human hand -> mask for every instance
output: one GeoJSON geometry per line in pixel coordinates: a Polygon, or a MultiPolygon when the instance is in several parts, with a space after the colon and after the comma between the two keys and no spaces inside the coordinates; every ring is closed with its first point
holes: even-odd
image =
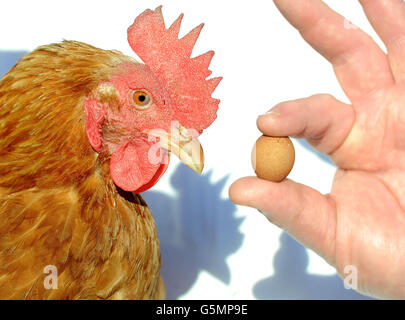
{"type": "Polygon", "coordinates": [[[234,182],[229,191],[230,199],[238,204],[254,207],[263,212],[270,221],[284,229],[299,241],[317,252],[344,277],[345,266],[356,266],[358,274],[358,291],[371,296],[383,298],[405,298],[405,3],[401,0],[360,0],[368,19],[386,46],[387,56],[370,37],[332,10],[320,0],[274,0],[275,4],[288,21],[299,30],[303,38],[332,64],[339,83],[350,100],[351,106],[324,94],[278,104],[270,113],[259,117],[257,121],[258,128],[267,136],[290,136],[304,138],[317,150],[328,155],[338,167],[330,194],[324,195],[313,189],[287,179],[280,183],[274,183],[254,177],[246,177],[234,182]]]}

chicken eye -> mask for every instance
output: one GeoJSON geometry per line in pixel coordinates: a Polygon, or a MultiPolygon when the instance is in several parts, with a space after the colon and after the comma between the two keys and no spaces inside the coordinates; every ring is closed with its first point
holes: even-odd
{"type": "Polygon", "coordinates": [[[133,94],[133,99],[137,108],[142,109],[144,109],[150,106],[152,100],[149,94],[144,91],[138,90],[140,91],[135,91],[133,94]]]}

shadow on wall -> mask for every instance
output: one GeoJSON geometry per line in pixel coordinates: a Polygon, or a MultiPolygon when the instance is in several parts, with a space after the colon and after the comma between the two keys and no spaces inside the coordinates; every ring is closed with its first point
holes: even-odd
{"type": "Polygon", "coordinates": [[[227,176],[215,183],[210,182],[212,170],[201,177],[183,164],[179,164],[171,179],[171,183],[176,193],[176,197],[170,197],[164,193],[153,191],[148,191],[142,194],[155,218],[161,245],[162,259],[162,274],[165,281],[167,293],[167,299],[176,299],[190,289],[196,280],[200,272],[204,270],[223,282],[229,285],[231,274],[225,259],[238,250],[242,243],[243,235],[238,229],[244,219],[235,217],[237,207],[227,199],[222,199],[220,195],[228,178],[227,176]]]}
{"type": "Polygon", "coordinates": [[[309,257],[304,247],[291,237],[287,233],[283,232],[280,237],[280,248],[273,259],[274,269],[274,274],[270,277],[259,282],[255,285],[253,291],[256,298],[261,299],[348,299],[352,300],[371,299],[358,293],[353,290],[349,290],[344,288],[343,280],[337,275],[327,276],[308,274],[306,270],[309,262],[309,257]]]}
{"type": "Polygon", "coordinates": [[[19,59],[27,53],[26,51],[1,51],[0,49],[0,77],[1,77],[13,67],[16,63],[18,59],[19,59]]]}

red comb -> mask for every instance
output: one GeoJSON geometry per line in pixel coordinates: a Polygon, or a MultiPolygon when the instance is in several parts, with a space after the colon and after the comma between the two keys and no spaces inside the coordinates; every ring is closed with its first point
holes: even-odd
{"type": "Polygon", "coordinates": [[[168,29],[166,29],[160,6],[153,11],[148,9],[136,18],[132,26],[128,28],[128,40],[132,49],[165,85],[169,93],[178,118],[182,125],[190,129],[192,128],[200,132],[211,124],[216,117],[219,100],[210,97],[222,78],[220,77],[205,80],[211,73],[208,67],[215,52],[211,51],[194,58],[190,57],[195,43],[204,24],[198,26],[182,38],[178,40],[178,35],[183,14],[178,17],[168,29]]]}

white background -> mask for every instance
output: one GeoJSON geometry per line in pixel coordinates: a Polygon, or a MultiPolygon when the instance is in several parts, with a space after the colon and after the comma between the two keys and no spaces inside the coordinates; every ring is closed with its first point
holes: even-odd
{"type": "MultiPolygon", "coordinates": [[[[214,76],[224,76],[223,81],[213,95],[221,100],[217,121],[200,136],[206,159],[204,175],[199,176],[181,164],[173,157],[168,171],[155,187],[144,195],[155,215],[161,241],[163,260],[162,272],[166,281],[168,298],[193,299],[286,299],[363,298],[350,290],[345,290],[342,282],[333,269],[314,253],[305,249],[279,229],[271,224],[255,209],[234,206],[228,199],[228,188],[231,182],[241,176],[253,174],[250,162],[251,149],[259,134],[255,124],[257,116],[281,101],[307,96],[317,93],[331,93],[344,101],[348,102],[338,85],[330,65],[301,39],[297,31],[286,22],[271,1],[211,1],[170,0],[118,1],[32,1],[2,0],[0,7],[0,74],[9,69],[22,51],[30,51],[40,45],[67,39],[82,41],[104,49],[117,49],[128,55],[134,55],[126,40],[126,30],[136,16],[148,8],[153,9],[162,3],[167,27],[182,11],[185,15],[181,31],[181,36],[200,23],[206,22],[194,52],[194,56],[214,48],[216,54],[210,66],[214,76]]],[[[314,152],[302,141],[294,140],[296,151],[296,162],[290,178],[313,187],[325,193],[329,191],[334,171],[333,165],[325,158],[314,152]]],[[[357,1],[325,1],[332,7],[374,36],[357,1]]]]}

